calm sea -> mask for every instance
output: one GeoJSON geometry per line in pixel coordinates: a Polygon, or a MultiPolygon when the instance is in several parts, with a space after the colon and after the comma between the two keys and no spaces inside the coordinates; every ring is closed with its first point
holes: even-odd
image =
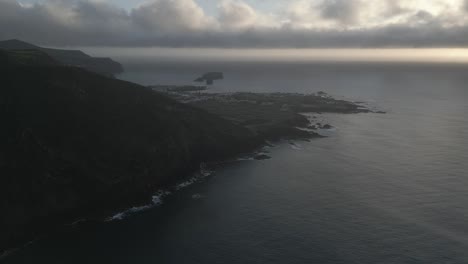
{"type": "Polygon", "coordinates": [[[207,178],[163,199],[163,203],[155,208],[135,214],[120,221],[91,225],[78,225],[65,231],[39,240],[6,259],[5,263],[133,263],[137,264],[196,263],[302,263],[438,263],[468,263],[468,65],[458,64],[379,63],[245,62],[155,62],[143,65],[126,63],[127,72],[119,78],[146,84],[189,84],[202,73],[209,71],[223,71],[226,79],[209,88],[213,91],[296,92],[307,93],[321,91],[352,100],[363,101],[388,112],[384,115],[374,114],[339,115],[325,114],[319,117],[337,128],[326,138],[303,142],[281,142],[268,149],[273,159],[262,161],[236,161],[220,166],[207,178]]]}

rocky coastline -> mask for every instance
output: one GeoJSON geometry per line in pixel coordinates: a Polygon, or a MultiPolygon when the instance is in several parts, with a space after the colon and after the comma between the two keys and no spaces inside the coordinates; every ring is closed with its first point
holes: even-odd
{"type": "Polygon", "coordinates": [[[246,92],[226,93],[204,93],[179,90],[165,93],[170,97],[182,103],[198,108],[202,109],[210,113],[215,114],[237,125],[242,126],[248,129],[262,141],[274,141],[284,139],[308,139],[316,137],[322,137],[317,131],[323,129],[331,129],[332,125],[313,121],[304,113],[311,113],[316,115],[322,113],[337,113],[346,114],[367,113],[371,112],[380,113],[384,112],[373,111],[357,103],[336,99],[322,91],[310,94],[286,93],[250,93],[246,92]]]}
{"type": "MultiPolygon", "coordinates": [[[[356,104],[322,95],[236,93],[232,94],[218,94],[194,92],[186,92],[182,89],[166,92],[156,92],[150,88],[96,74],[80,68],[46,63],[52,60],[43,53],[28,53],[28,59],[16,64],[16,56],[0,51],[0,69],[4,73],[0,77],[0,117],[3,121],[3,128],[0,132],[0,207],[2,214],[0,221],[0,251],[21,245],[35,237],[81,219],[105,219],[116,212],[150,202],[158,190],[170,188],[200,169],[200,164],[208,162],[218,162],[252,152],[270,141],[285,139],[308,139],[321,136],[310,126],[315,126],[301,112],[361,113],[370,111],[356,104]]],[[[255,159],[267,159],[268,155],[258,154],[255,159]]]]}

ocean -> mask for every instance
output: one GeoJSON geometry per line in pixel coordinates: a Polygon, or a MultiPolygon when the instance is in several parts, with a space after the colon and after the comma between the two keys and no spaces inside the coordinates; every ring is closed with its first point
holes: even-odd
{"type": "Polygon", "coordinates": [[[78,225],[37,240],[3,260],[7,263],[133,263],[138,264],[161,263],[282,263],[347,263],[468,263],[468,64],[460,63],[399,62],[235,61],[177,61],[151,61],[140,64],[135,61],[123,61],[126,71],[120,78],[146,85],[163,84],[191,84],[195,78],[207,71],[223,71],[226,77],[210,88],[209,92],[289,92],[308,93],[323,91],[339,98],[365,102],[370,106],[388,112],[384,114],[322,114],[319,118],[335,127],[325,138],[306,141],[281,141],[265,149],[272,158],[260,161],[246,160],[232,161],[217,167],[208,175],[172,194],[162,197],[159,205],[111,222],[78,225]]]}

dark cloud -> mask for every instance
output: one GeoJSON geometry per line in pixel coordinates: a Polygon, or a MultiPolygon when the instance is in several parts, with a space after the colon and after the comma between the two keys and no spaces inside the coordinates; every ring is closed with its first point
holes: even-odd
{"type": "Polygon", "coordinates": [[[426,11],[418,11],[417,13],[413,15],[410,19],[410,22],[417,24],[419,24],[424,23],[422,24],[431,23],[437,23],[437,19],[430,13],[426,11]]]}
{"type": "Polygon", "coordinates": [[[329,19],[335,20],[341,23],[345,24],[354,23],[358,20],[360,7],[361,4],[359,0],[330,0],[328,1],[323,1],[320,6],[321,10],[321,14],[324,18],[329,19]]]}
{"type": "MultiPolygon", "coordinates": [[[[256,26],[261,15],[240,0],[221,2],[219,17],[210,17],[192,0],[153,0],[128,11],[102,1],[80,0],[73,1],[57,0],[26,6],[20,4],[14,0],[0,0],[0,39],[18,38],[42,45],[65,46],[146,46],[189,47],[360,47],[405,46],[427,47],[444,46],[468,46],[468,31],[466,26],[445,26],[439,18],[423,10],[411,13],[395,5],[397,14],[410,14],[406,20],[373,27],[335,28],[308,28],[295,27],[291,21],[278,21],[272,26],[256,26]]],[[[321,15],[337,21],[342,25],[356,23],[360,14],[359,7],[360,0],[332,0],[320,9],[321,15]]]]}
{"type": "Polygon", "coordinates": [[[46,4],[35,4],[31,6],[23,6],[13,0],[0,0],[0,39],[16,38],[31,41],[40,44],[62,45],[85,44],[89,42],[93,44],[106,44],[112,41],[119,41],[131,31],[131,22],[125,11],[116,8],[110,5],[95,2],[80,1],[70,7],[70,4],[63,1],[50,1],[46,4]]]}
{"type": "Polygon", "coordinates": [[[166,1],[160,0],[158,1],[146,2],[146,3],[132,10],[130,16],[136,30],[142,29],[148,32],[165,34],[186,32],[202,30],[210,27],[211,22],[202,9],[192,0],[178,0],[166,1]]]}

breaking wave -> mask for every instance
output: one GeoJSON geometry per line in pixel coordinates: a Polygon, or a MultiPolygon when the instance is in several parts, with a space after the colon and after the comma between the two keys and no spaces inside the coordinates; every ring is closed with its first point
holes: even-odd
{"type": "MultiPolygon", "coordinates": [[[[163,198],[173,193],[166,190],[159,190],[156,194],[152,196],[152,200],[150,204],[130,208],[124,211],[117,213],[110,217],[105,220],[106,222],[115,221],[119,221],[133,214],[145,211],[155,207],[163,203],[163,198]]],[[[202,179],[212,175],[213,171],[207,168],[206,164],[202,163],[198,172],[191,178],[178,184],[173,187],[174,191],[178,191],[182,189],[186,188],[202,179]]]]}

